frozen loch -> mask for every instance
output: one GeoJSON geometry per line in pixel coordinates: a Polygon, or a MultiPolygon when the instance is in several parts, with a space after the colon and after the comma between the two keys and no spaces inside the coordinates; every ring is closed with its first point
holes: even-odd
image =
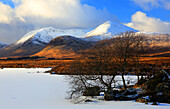
{"type": "Polygon", "coordinates": [[[87,103],[75,104],[64,98],[66,97],[66,93],[69,87],[67,81],[66,83],[65,77],[60,75],[56,75],[44,74],[43,72],[47,70],[49,70],[49,68],[26,69],[22,68],[13,68],[9,69],[0,69],[0,109],[107,109],[159,109],[168,109],[170,108],[170,104],[161,104],[157,106],[142,104],[144,103],[139,103],[132,101],[101,101],[87,103]]]}

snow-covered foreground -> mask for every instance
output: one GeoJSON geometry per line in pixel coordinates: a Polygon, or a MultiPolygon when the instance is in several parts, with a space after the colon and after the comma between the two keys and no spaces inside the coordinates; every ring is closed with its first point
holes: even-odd
{"type": "Polygon", "coordinates": [[[64,80],[64,76],[58,75],[43,74],[42,72],[50,69],[0,69],[0,109],[105,109],[103,108],[121,109],[169,109],[170,105],[168,104],[161,104],[158,106],[146,105],[141,103],[137,103],[132,101],[101,101],[89,103],[78,104],[74,104],[70,102],[71,101],[65,99],[66,95],[66,91],[68,90],[68,85],[65,79],[64,80]]]}

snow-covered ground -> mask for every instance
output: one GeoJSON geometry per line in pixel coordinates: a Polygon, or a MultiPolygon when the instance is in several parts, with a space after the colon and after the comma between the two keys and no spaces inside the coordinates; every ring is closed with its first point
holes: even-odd
{"type": "Polygon", "coordinates": [[[148,105],[131,101],[99,101],[88,103],[74,104],[70,102],[71,101],[65,99],[66,95],[66,91],[68,90],[68,84],[66,81],[64,76],[58,75],[53,75],[41,73],[44,71],[49,70],[49,68],[41,69],[28,69],[18,68],[16,69],[0,69],[0,109],[105,109],[103,108],[114,109],[168,109],[170,108],[170,104],[161,104],[158,106],[148,105]]]}

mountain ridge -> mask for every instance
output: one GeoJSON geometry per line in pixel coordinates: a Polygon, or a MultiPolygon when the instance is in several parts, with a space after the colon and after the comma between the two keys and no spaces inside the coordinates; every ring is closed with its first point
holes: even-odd
{"type": "Polygon", "coordinates": [[[43,28],[36,30],[31,31],[24,35],[22,38],[15,42],[15,44],[18,44],[23,43],[30,39],[31,37],[33,42],[33,43],[40,44],[42,44],[38,42],[40,42],[49,43],[51,40],[59,36],[65,35],[69,35],[79,37],[85,34],[82,30],[78,29],[68,29],[66,30],[58,29],[51,27],[45,27],[47,28],[43,28]]]}
{"type": "MultiPolygon", "coordinates": [[[[69,45],[69,41],[73,41],[74,45],[76,43],[81,46],[80,48],[82,49],[87,48],[95,43],[95,42],[107,39],[110,39],[115,37],[115,35],[118,35],[129,30],[133,31],[140,34],[138,31],[119,23],[108,21],[107,21],[96,28],[89,32],[85,33],[85,31],[78,29],[70,29],[66,30],[56,29],[52,27],[43,28],[36,30],[31,31],[26,34],[19,40],[7,46],[0,49],[0,57],[20,56],[24,56],[41,55],[47,54],[45,51],[41,52],[42,50],[47,49],[51,49],[51,53],[54,53],[54,57],[56,57],[56,53],[60,54],[60,56],[64,54],[71,54],[77,55],[76,51],[77,51],[78,47],[77,46],[69,45]],[[54,48],[58,49],[58,52],[51,48],[50,47],[52,43],[51,41],[53,41],[54,48]],[[58,53],[63,51],[62,50],[68,50],[68,52],[64,51],[63,53],[58,53]],[[62,44],[61,42],[63,42],[63,46],[62,44]],[[67,48],[71,47],[70,48],[70,49],[67,48]]],[[[153,33],[155,34],[147,34],[150,38],[147,40],[150,42],[154,42],[156,45],[153,44],[148,46],[151,46],[162,49],[161,46],[168,46],[169,42],[170,38],[169,40],[170,35],[157,34],[153,33]],[[153,38],[150,37],[154,36],[153,37],[153,38]]],[[[50,57],[50,53],[49,53],[48,57],[50,57]]]]}

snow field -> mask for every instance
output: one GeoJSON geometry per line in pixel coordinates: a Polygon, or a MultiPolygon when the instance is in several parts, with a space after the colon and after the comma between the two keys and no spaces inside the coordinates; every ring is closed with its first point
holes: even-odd
{"type": "Polygon", "coordinates": [[[106,108],[115,109],[144,109],[142,108],[149,109],[169,109],[170,105],[168,104],[161,104],[158,106],[147,105],[142,103],[139,103],[131,101],[99,101],[88,103],[74,104],[70,102],[71,101],[65,99],[66,95],[66,91],[67,91],[69,87],[67,82],[66,81],[64,76],[60,75],[56,75],[44,74],[43,72],[47,70],[50,70],[50,68],[40,69],[28,69],[19,68],[15,69],[0,69],[0,109],[102,109],[106,108]]]}

